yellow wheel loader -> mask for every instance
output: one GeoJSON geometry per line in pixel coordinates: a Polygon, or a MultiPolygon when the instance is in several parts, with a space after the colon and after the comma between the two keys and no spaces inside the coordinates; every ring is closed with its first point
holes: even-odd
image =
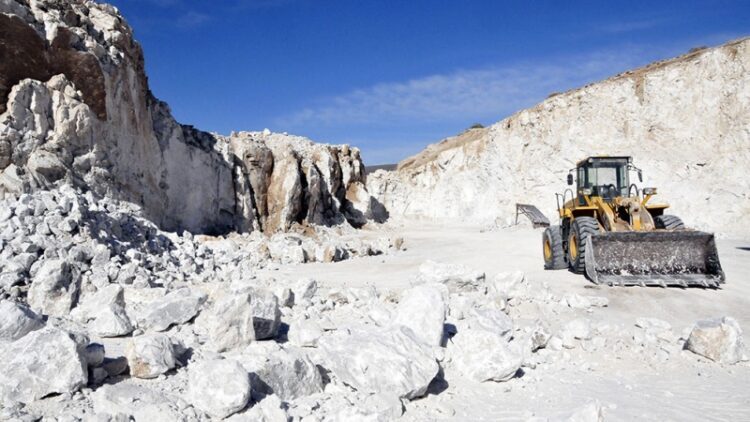
{"type": "Polygon", "coordinates": [[[634,171],[642,182],[642,172],[632,164],[632,157],[589,157],[577,163],[576,168],[570,171],[567,178],[568,185],[573,187],[575,174],[575,192],[569,187],[563,194],[556,194],[560,225],[548,227],[543,234],[543,252],[545,269],[570,269],[577,273],[585,273],[595,284],[621,285],[694,286],[717,287],[726,280],[720,264],[713,234],[687,229],[679,217],[663,214],[668,205],[648,203],[656,193],[656,188],[644,188],[642,192],[629,179],[630,173],[634,171]]]}

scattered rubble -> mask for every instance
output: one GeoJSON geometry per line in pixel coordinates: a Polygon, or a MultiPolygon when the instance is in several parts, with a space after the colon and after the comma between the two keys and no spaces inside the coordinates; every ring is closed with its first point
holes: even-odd
{"type": "Polygon", "coordinates": [[[483,287],[485,278],[485,274],[461,265],[439,263],[432,261],[427,261],[420,265],[417,281],[421,283],[438,283],[446,285],[452,293],[465,290],[477,290],[483,287]]]}

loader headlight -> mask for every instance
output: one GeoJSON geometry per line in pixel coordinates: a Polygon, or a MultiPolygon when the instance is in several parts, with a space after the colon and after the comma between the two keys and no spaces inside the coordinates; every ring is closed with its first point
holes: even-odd
{"type": "Polygon", "coordinates": [[[644,188],[643,191],[644,195],[654,195],[657,193],[657,189],[655,188],[644,188]]]}
{"type": "Polygon", "coordinates": [[[592,193],[592,189],[590,188],[583,188],[582,191],[583,195],[590,196],[592,193]]]}

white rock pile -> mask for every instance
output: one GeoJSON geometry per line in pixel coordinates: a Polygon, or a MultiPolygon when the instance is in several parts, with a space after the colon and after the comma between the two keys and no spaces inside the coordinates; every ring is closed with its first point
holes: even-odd
{"type": "Polygon", "coordinates": [[[139,208],[131,204],[99,197],[90,192],[83,193],[67,184],[53,190],[40,191],[0,200],[0,262],[0,297],[26,297],[31,309],[50,315],[65,316],[79,303],[86,307],[87,293],[97,291],[93,308],[80,313],[81,318],[97,320],[103,335],[108,331],[125,335],[130,323],[122,314],[120,294],[111,284],[138,288],[159,287],[174,291],[154,304],[143,323],[163,331],[171,324],[184,322],[194,316],[203,300],[201,295],[175,289],[185,283],[197,283],[221,280],[231,282],[252,277],[254,272],[273,263],[302,263],[374,255],[395,251],[400,243],[384,237],[371,242],[364,242],[353,234],[341,236],[337,230],[317,227],[315,237],[280,233],[268,238],[258,233],[220,237],[194,236],[187,232],[179,234],[162,231],[142,216],[139,208]],[[107,309],[98,308],[106,302],[107,309]]]}

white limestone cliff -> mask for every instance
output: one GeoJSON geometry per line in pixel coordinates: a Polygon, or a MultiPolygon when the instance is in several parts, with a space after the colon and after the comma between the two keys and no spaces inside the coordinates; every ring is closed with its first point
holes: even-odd
{"type": "Polygon", "coordinates": [[[565,176],[577,161],[591,155],[632,155],[637,166],[643,169],[644,181],[639,187],[658,187],[660,193],[654,200],[668,202],[672,207],[666,212],[680,215],[689,226],[721,232],[731,236],[750,233],[749,227],[736,224],[750,212],[750,180],[747,169],[750,151],[750,39],[743,39],[715,48],[702,50],[621,74],[601,82],[551,97],[534,107],[519,112],[487,128],[473,129],[429,147],[419,154],[401,162],[395,172],[378,171],[368,176],[368,190],[385,205],[391,215],[451,221],[491,222],[499,219],[503,224],[514,219],[515,203],[535,203],[550,219],[556,218],[555,193],[565,190],[565,176]]]}
{"type": "Polygon", "coordinates": [[[110,197],[141,205],[146,215],[164,229],[207,233],[261,230],[269,232],[284,231],[295,223],[330,224],[348,222],[357,227],[366,222],[370,198],[349,195],[349,191],[364,190],[363,165],[356,147],[315,145],[309,140],[284,135],[259,133],[225,137],[176,123],[167,105],[154,97],[149,90],[141,48],[134,40],[132,31],[115,7],[86,0],[11,0],[0,2],[0,56],[12,58],[0,61],[0,196],[16,195],[68,182],[110,197]]]}

